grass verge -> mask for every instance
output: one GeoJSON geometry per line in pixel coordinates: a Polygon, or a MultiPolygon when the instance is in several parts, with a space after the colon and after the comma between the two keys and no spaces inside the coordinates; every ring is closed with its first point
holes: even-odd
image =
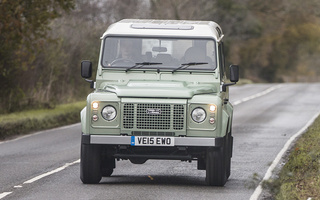
{"type": "Polygon", "coordinates": [[[32,132],[61,126],[79,122],[80,120],[80,111],[86,104],[85,100],[80,102],[70,103],[56,106],[54,109],[49,109],[33,110],[14,113],[2,115],[0,115],[0,140],[4,140],[20,135],[26,134],[32,132]]]}
{"type": "Polygon", "coordinates": [[[278,200],[306,199],[320,199],[320,117],[318,117],[313,124],[299,139],[296,143],[288,158],[287,162],[281,170],[277,179],[273,180],[269,180],[264,182],[264,187],[268,189],[273,194],[274,198],[278,200]]]}

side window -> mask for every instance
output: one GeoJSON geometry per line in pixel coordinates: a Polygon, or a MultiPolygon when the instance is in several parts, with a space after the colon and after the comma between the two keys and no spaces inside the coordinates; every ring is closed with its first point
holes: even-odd
{"type": "Polygon", "coordinates": [[[219,55],[219,63],[221,80],[223,80],[225,75],[225,60],[224,53],[223,42],[220,42],[218,47],[219,55]]]}

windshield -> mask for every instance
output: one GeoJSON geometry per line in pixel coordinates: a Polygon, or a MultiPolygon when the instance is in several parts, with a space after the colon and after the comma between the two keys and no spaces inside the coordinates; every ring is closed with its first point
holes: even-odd
{"type": "Polygon", "coordinates": [[[202,70],[211,71],[216,68],[216,47],[214,39],[188,39],[178,38],[174,39],[166,38],[159,38],[115,37],[106,37],[104,43],[102,62],[102,66],[106,68],[122,68],[127,71],[133,69],[151,69],[175,71],[182,70],[202,70]]]}

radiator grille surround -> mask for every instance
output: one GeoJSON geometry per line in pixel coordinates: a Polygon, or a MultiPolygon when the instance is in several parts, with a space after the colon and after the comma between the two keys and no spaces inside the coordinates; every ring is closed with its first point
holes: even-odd
{"type": "Polygon", "coordinates": [[[183,130],[185,125],[185,104],[172,104],[150,103],[126,103],[123,105],[122,120],[122,127],[125,129],[150,130],[164,130],[170,132],[169,130],[183,130]]]}

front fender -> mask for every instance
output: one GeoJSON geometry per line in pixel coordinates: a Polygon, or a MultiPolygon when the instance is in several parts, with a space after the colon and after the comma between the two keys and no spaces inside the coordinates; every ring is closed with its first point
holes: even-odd
{"type": "Polygon", "coordinates": [[[232,121],[233,113],[233,109],[232,105],[228,102],[225,106],[227,108],[223,110],[222,119],[223,117],[222,124],[222,132],[220,133],[225,134],[232,132],[231,131],[232,121]]]}
{"type": "Polygon", "coordinates": [[[87,107],[85,107],[81,110],[80,115],[81,121],[81,125],[82,133],[85,134],[89,134],[89,127],[87,123],[87,115],[86,117],[87,113],[87,107]]]}

